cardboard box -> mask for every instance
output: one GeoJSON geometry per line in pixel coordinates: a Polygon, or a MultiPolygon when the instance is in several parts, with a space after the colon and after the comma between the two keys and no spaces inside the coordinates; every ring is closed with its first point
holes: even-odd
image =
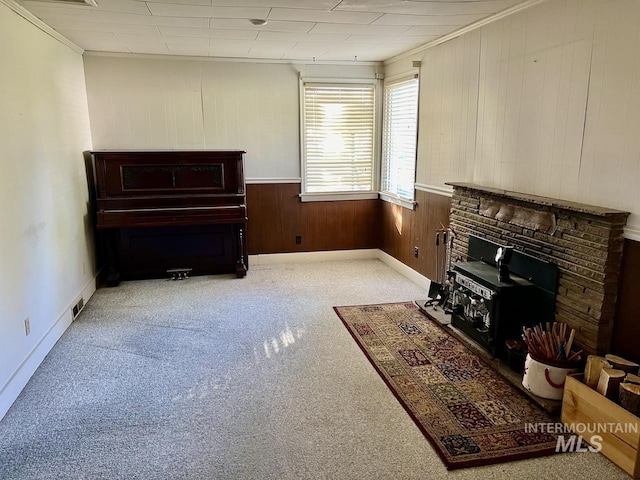
{"type": "Polygon", "coordinates": [[[583,439],[597,449],[599,443],[601,447],[600,452],[621,468],[635,479],[640,479],[640,462],[638,451],[640,444],[640,419],[596,391],[584,384],[582,374],[567,375],[565,386],[562,406],[561,421],[566,425],[574,425],[574,433],[582,435],[583,439]],[[586,427],[583,433],[579,430],[586,427]]]}

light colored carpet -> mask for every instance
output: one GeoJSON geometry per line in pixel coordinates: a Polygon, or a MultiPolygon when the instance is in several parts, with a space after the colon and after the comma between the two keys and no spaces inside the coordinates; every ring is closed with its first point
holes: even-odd
{"type": "Polygon", "coordinates": [[[425,292],[378,260],[252,267],[244,280],[228,276],[200,277],[174,282],[163,280],[126,282],[116,289],[99,289],[80,316],[59,341],[0,424],[0,479],[406,479],[471,478],[483,479],[628,478],[621,470],[597,453],[569,454],[449,472],[370,364],[333,311],[331,306],[406,301],[427,297],[425,292]]]}

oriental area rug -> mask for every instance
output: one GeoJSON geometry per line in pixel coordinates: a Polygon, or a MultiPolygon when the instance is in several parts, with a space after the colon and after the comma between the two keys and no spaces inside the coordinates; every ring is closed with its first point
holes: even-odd
{"type": "Polygon", "coordinates": [[[449,470],[554,454],[557,437],[548,433],[536,432],[526,428],[528,424],[548,423],[557,421],[519,392],[486,363],[437,323],[423,314],[412,302],[374,305],[333,307],[337,314],[374,367],[432,445],[449,470]]]}

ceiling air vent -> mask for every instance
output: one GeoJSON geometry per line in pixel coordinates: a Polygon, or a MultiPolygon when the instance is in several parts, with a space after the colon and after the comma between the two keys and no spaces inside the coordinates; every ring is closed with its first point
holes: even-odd
{"type": "Polygon", "coordinates": [[[65,5],[82,6],[91,6],[96,7],[98,6],[95,0],[33,0],[41,3],[54,3],[62,5],[67,4],[65,5]]]}

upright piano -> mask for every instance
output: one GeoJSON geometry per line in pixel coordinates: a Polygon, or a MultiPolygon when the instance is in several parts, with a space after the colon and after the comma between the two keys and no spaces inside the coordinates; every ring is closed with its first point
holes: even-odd
{"type": "Polygon", "coordinates": [[[243,158],[245,152],[240,150],[218,151],[106,151],[92,151],[97,194],[97,228],[102,231],[108,272],[107,286],[117,286],[121,279],[158,278],[167,275],[167,271],[174,269],[190,270],[192,274],[235,273],[238,278],[246,275],[248,260],[245,236],[247,220],[243,158]]]}

